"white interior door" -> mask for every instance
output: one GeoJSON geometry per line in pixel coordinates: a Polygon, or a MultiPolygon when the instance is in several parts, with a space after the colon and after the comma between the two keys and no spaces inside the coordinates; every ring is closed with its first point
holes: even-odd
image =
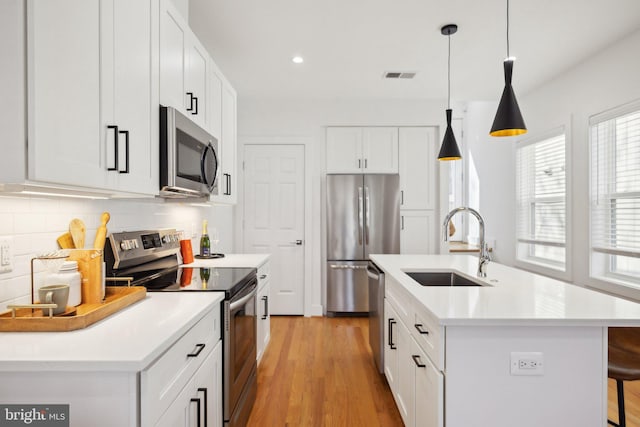
{"type": "Polygon", "coordinates": [[[304,315],[304,192],[305,182],[304,145],[245,145],[244,186],[244,251],[250,253],[269,253],[271,257],[271,285],[270,313],[276,315],[304,315]]]}

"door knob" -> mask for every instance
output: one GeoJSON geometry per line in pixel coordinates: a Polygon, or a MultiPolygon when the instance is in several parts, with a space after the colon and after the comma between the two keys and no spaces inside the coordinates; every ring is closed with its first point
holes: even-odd
{"type": "Polygon", "coordinates": [[[289,242],[292,244],[298,245],[302,245],[303,241],[301,240],[297,240],[293,242],[289,242]]]}

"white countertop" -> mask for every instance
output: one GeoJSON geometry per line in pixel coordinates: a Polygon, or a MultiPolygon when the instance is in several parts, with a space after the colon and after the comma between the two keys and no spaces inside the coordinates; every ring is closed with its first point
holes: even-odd
{"type": "Polygon", "coordinates": [[[222,301],[224,294],[217,292],[158,292],[147,294],[146,298],[84,329],[68,332],[0,332],[0,371],[118,371],[131,372],[140,371],[148,366],[203,316],[214,305],[222,301]]]}
{"type": "Polygon", "coordinates": [[[219,267],[239,267],[258,268],[268,261],[270,254],[225,254],[224,258],[213,259],[209,260],[195,259],[193,263],[182,265],[189,267],[208,267],[212,268],[219,267]]]}
{"type": "Polygon", "coordinates": [[[476,277],[478,258],[472,255],[370,255],[371,259],[388,275],[394,278],[419,302],[438,318],[441,325],[553,325],[576,326],[640,326],[640,304],[514,268],[491,262],[487,265],[487,277],[482,279],[476,277]],[[405,274],[404,271],[454,271],[471,279],[482,282],[491,286],[475,287],[430,287],[422,286],[405,274]]]}

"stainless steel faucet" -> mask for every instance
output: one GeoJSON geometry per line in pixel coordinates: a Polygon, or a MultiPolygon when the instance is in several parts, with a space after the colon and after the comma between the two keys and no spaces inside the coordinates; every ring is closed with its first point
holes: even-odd
{"type": "Polygon", "coordinates": [[[448,225],[453,216],[457,213],[465,211],[470,213],[476,217],[479,223],[479,234],[480,244],[479,261],[477,273],[477,277],[486,277],[486,268],[491,259],[489,255],[487,245],[485,241],[485,225],[482,216],[474,209],[467,207],[458,207],[449,212],[445,218],[443,224],[443,232],[444,242],[448,241],[448,225]]]}

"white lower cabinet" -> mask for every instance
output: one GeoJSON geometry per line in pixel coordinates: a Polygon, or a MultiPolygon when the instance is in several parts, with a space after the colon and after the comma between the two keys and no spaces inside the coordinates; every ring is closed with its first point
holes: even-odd
{"type": "Polygon", "coordinates": [[[221,361],[222,344],[219,340],[215,347],[204,360],[201,366],[155,425],[157,427],[184,427],[207,426],[222,427],[222,410],[221,382],[222,366],[221,361]]]}
{"type": "Polygon", "coordinates": [[[444,375],[435,366],[428,354],[440,355],[439,348],[424,349],[418,342],[424,342],[440,344],[440,340],[431,341],[417,340],[415,336],[440,335],[440,331],[428,324],[424,325],[418,319],[415,324],[407,325],[406,320],[415,318],[410,302],[405,299],[401,289],[394,288],[392,279],[387,287],[385,302],[385,329],[384,372],[392,392],[395,401],[404,423],[408,427],[444,427],[444,375]],[[409,302],[400,307],[394,305],[401,302],[409,302]],[[399,316],[400,311],[405,314],[399,316]]]}
{"type": "Polygon", "coordinates": [[[270,265],[268,261],[258,269],[258,287],[257,302],[258,306],[257,311],[258,316],[257,339],[257,360],[260,361],[270,340],[270,319],[269,306],[270,290],[269,275],[270,265]]]}

